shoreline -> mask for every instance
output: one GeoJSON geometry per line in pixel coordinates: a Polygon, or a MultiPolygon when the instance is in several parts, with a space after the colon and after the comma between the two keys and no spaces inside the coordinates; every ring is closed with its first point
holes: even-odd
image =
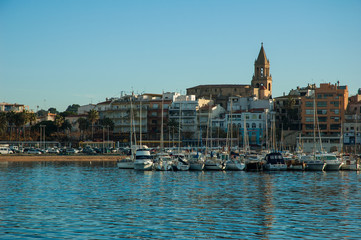
{"type": "Polygon", "coordinates": [[[0,162],[72,162],[87,161],[112,162],[116,162],[118,158],[119,159],[123,157],[119,155],[12,155],[8,154],[10,155],[0,155],[0,162]]]}

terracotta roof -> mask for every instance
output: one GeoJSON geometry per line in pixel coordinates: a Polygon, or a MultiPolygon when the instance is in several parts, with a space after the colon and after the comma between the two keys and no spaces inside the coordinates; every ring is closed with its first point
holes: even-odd
{"type": "Polygon", "coordinates": [[[199,85],[194,87],[188,88],[187,87],[187,91],[188,89],[201,88],[218,87],[234,87],[232,88],[239,87],[250,86],[252,85],[244,84],[217,84],[211,85],[213,84],[209,84],[207,85],[199,85]]]}

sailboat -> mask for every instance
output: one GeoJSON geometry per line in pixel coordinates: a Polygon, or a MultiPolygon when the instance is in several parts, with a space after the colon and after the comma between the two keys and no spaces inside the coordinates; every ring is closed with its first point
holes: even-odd
{"type": "Polygon", "coordinates": [[[133,146],[133,136],[134,132],[135,132],[133,128],[134,126],[133,119],[134,121],[133,111],[133,107],[132,103],[133,97],[133,92],[132,95],[130,99],[130,151],[128,156],[122,159],[118,159],[117,161],[117,165],[119,169],[134,169],[134,163],[135,157],[136,147],[135,143],[133,146]]]}
{"type": "Polygon", "coordinates": [[[155,170],[164,171],[168,171],[172,169],[172,164],[173,160],[168,153],[164,151],[164,140],[163,131],[164,123],[163,116],[164,118],[163,99],[163,95],[162,93],[161,116],[161,127],[160,146],[160,152],[156,154],[154,161],[154,168],[155,170]]]}
{"type": "MultiPolygon", "coordinates": [[[[316,155],[316,110],[316,103],[315,98],[316,93],[314,91],[313,106],[313,141],[314,145],[312,154],[308,154],[301,157],[301,161],[305,163],[306,164],[305,169],[305,170],[312,171],[323,171],[325,168],[326,164],[323,158],[322,159],[322,154],[318,154],[316,155]]],[[[321,152],[322,150],[322,142],[320,136],[320,132],[319,132],[320,144],[321,152]]],[[[318,125],[318,121],[317,119],[317,125],[319,131],[319,129],[318,125]]]]}
{"type": "Polygon", "coordinates": [[[209,136],[211,125],[210,120],[211,122],[211,108],[209,105],[208,120],[207,124],[206,141],[206,147],[205,154],[204,159],[205,157],[204,165],[204,169],[207,170],[224,170],[225,168],[224,161],[221,160],[219,153],[215,154],[213,153],[212,148],[212,144],[210,141],[209,136]],[[209,147],[211,148],[210,151],[210,153],[208,153],[209,149],[209,147]]]}
{"type": "Polygon", "coordinates": [[[142,116],[142,106],[140,101],[140,117],[139,122],[140,128],[139,126],[140,140],[140,144],[141,148],[136,150],[136,152],[134,164],[134,168],[135,170],[148,171],[153,169],[153,159],[150,153],[150,149],[144,146],[142,146],[142,120],[141,122],[142,116]]]}
{"type": "Polygon", "coordinates": [[[344,155],[342,156],[344,165],[343,163],[340,168],[341,170],[345,170],[360,171],[361,169],[360,161],[360,157],[357,154],[357,139],[358,131],[357,133],[358,127],[358,116],[359,115],[355,114],[355,123],[356,123],[354,128],[355,134],[354,132],[355,137],[354,144],[354,151],[353,155],[344,155]]]}
{"type": "Polygon", "coordinates": [[[272,143],[272,152],[265,155],[264,162],[263,166],[264,170],[273,171],[287,170],[287,165],[285,162],[281,153],[277,151],[276,141],[276,137],[275,118],[274,120],[275,115],[273,115],[271,129],[272,129],[271,133],[272,143]]]}
{"type": "Polygon", "coordinates": [[[233,128],[233,104],[233,100],[231,97],[230,110],[231,114],[230,119],[231,119],[230,124],[231,122],[230,131],[230,149],[226,155],[223,155],[221,161],[224,162],[225,162],[225,170],[241,171],[244,170],[246,165],[245,164],[240,157],[241,156],[232,155],[232,148],[233,128]]]}
{"type": "Polygon", "coordinates": [[[181,108],[182,106],[180,101],[179,103],[179,115],[178,134],[178,142],[179,140],[178,147],[178,152],[172,155],[173,159],[173,168],[174,170],[185,171],[189,170],[190,166],[190,164],[188,161],[188,160],[185,155],[181,151],[180,145],[181,143],[180,138],[181,140],[181,108]]]}

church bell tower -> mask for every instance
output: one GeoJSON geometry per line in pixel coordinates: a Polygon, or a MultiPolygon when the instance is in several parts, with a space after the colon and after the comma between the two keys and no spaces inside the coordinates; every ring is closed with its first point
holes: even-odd
{"type": "Polygon", "coordinates": [[[272,77],[269,72],[270,68],[270,64],[268,59],[267,58],[263,47],[263,43],[262,42],[260,51],[258,57],[255,61],[254,66],[254,73],[251,84],[254,89],[257,90],[258,88],[258,95],[259,99],[262,99],[271,97],[272,93],[272,77]]]}

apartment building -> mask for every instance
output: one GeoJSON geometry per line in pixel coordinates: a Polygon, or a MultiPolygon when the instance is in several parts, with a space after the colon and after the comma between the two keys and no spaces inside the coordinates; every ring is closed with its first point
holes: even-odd
{"type": "Polygon", "coordinates": [[[302,138],[305,151],[310,152],[320,150],[332,151],[333,150],[339,150],[340,146],[341,132],[341,124],[344,119],[345,113],[348,103],[348,86],[340,86],[339,83],[335,84],[327,83],[322,83],[319,87],[313,86],[313,93],[308,96],[303,96],[301,99],[301,110],[302,138]],[[317,149],[313,149],[314,142],[313,138],[315,132],[317,136],[321,135],[321,141],[318,137],[317,149]]]}

